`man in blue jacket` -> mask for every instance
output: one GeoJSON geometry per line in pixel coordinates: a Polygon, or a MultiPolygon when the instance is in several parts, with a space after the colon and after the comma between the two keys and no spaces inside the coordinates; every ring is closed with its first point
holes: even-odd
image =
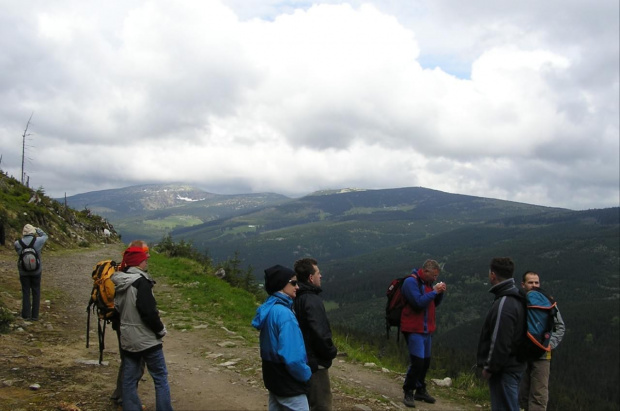
{"type": "Polygon", "coordinates": [[[294,271],[280,265],[276,265],[265,270],[265,289],[269,296],[265,302],[257,309],[255,317],[252,322],[252,326],[260,331],[260,350],[262,362],[262,371],[264,383],[269,392],[269,411],[284,410],[309,411],[309,406],[306,394],[308,389],[307,384],[312,374],[311,370],[307,363],[306,352],[302,334],[297,320],[292,310],[293,302],[298,289],[297,279],[294,271]]]}
{"type": "Polygon", "coordinates": [[[520,382],[525,366],[518,358],[518,352],[524,338],[526,327],[524,297],[516,286],[513,276],[514,270],[514,263],[510,258],[506,257],[493,258],[490,264],[489,277],[492,287],[489,291],[496,296],[492,306],[487,315],[480,335],[477,352],[477,364],[482,370],[482,377],[487,380],[489,384],[492,410],[519,411],[518,391],[520,382]]]}
{"type": "Polygon", "coordinates": [[[18,255],[21,255],[22,249],[29,248],[35,248],[39,262],[38,268],[32,271],[27,271],[18,261],[18,268],[22,292],[22,309],[21,316],[26,320],[39,321],[40,295],[40,289],[42,272],[41,253],[43,247],[48,239],[48,235],[40,228],[36,228],[30,224],[26,224],[23,228],[22,235],[22,239],[15,241],[14,247],[18,255]]]}
{"type": "Polygon", "coordinates": [[[431,361],[431,353],[432,335],[436,328],[436,319],[435,310],[442,302],[447,288],[445,283],[441,282],[434,284],[440,274],[441,268],[437,261],[429,259],[424,262],[422,268],[414,269],[409,277],[403,283],[402,292],[407,302],[401,313],[401,330],[407,342],[408,346],[410,363],[403,386],[404,396],[403,403],[408,407],[415,407],[415,400],[423,401],[429,403],[435,403],[436,399],[428,393],[425,380],[431,361]]]}

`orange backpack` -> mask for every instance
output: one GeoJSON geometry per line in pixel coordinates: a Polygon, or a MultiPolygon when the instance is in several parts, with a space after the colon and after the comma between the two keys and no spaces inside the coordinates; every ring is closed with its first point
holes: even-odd
{"type": "Polygon", "coordinates": [[[117,314],[114,307],[115,286],[111,279],[118,269],[118,264],[112,260],[104,260],[97,263],[94,267],[92,273],[93,287],[87,308],[87,324],[86,347],[89,348],[90,314],[96,310],[98,317],[98,334],[100,354],[99,363],[102,362],[106,324],[111,321],[117,314]]]}

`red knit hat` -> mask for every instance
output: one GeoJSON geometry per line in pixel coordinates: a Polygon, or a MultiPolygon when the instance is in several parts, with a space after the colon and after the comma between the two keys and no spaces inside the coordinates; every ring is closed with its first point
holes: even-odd
{"type": "Polygon", "coordinates": [[[124,251],[123,260],[121,264],[122,267],[130,267],[137,266],[141,263],[149,258],[149,256],[145,250],[141,247],[130,247],[124,251]]]}

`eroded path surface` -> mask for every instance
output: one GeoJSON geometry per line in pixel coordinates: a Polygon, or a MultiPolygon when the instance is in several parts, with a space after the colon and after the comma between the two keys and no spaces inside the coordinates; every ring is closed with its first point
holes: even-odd
{"type": "MultiPolygon", "coordinates": [[[[19,328],[8,334],[0,335],[0,410],[115,410],[119,408],[108,398],[114,389],[119,362],[117,341],[111,327],[107,327],[104,366],[98,366],[97,319],[91,318],[90,348],[86,348],[86,306],[92,285],[90,273],[95,262],[109,258],[119,258],[123,249],[112,244],[100,248],[61,253],[57,255],[43,255],[44,272],[42,282],[41,321],[29,323],[19,320],[19,328]]],[[[227,330],[225,324],[212,325],[203,319],[182,317],[178,314],[164,313],[162,317],[169,331],[164,340],[164,351],[168,366],[173,404],[176,410],[267,410],[267,391],[263,388],[258,347],[227,330]],[[182,323],[193,326],[191,330],[184,331],[172,325],[182,323]]],[[[371,368],[337,359],[330,371],[334,394],[334,409],[339,410],[388,410],[405,409],[401,402],[402,375],[371,368]]],[[[0,292],[6,304],[16,313],[20,311],[21,293],[14,255],[3,249],[0,253],[0,292]]],[[[158,280],[155,290],[156,298],[180,305],[185,304],[175,288],[158,280]]],[[[153,386],[150,376],[146,375],[139,388],[140,396],[148,410],[155,410],[153,386]]],[[[417,404],[417,410],[449,410],[470,409],[439,398],[435,405],[417,404]]]]}

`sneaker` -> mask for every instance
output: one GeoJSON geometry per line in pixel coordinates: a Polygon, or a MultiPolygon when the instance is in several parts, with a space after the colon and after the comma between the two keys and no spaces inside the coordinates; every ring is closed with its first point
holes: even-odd
{"type": "Polygon", "coordinates": [[[423,401],[432,404],[436,402],[436,399],[429,394],[426,390],[427,389],[418,389],[415,394],[414,397],[415,400],[423,401]]]}
{"type": "Polygon", "coordinates": [[[404,396],[403,403],[408,407],[416,408],[415,407],[415,403],[414,398],[413,391],[405,391],[404,396]]]}

